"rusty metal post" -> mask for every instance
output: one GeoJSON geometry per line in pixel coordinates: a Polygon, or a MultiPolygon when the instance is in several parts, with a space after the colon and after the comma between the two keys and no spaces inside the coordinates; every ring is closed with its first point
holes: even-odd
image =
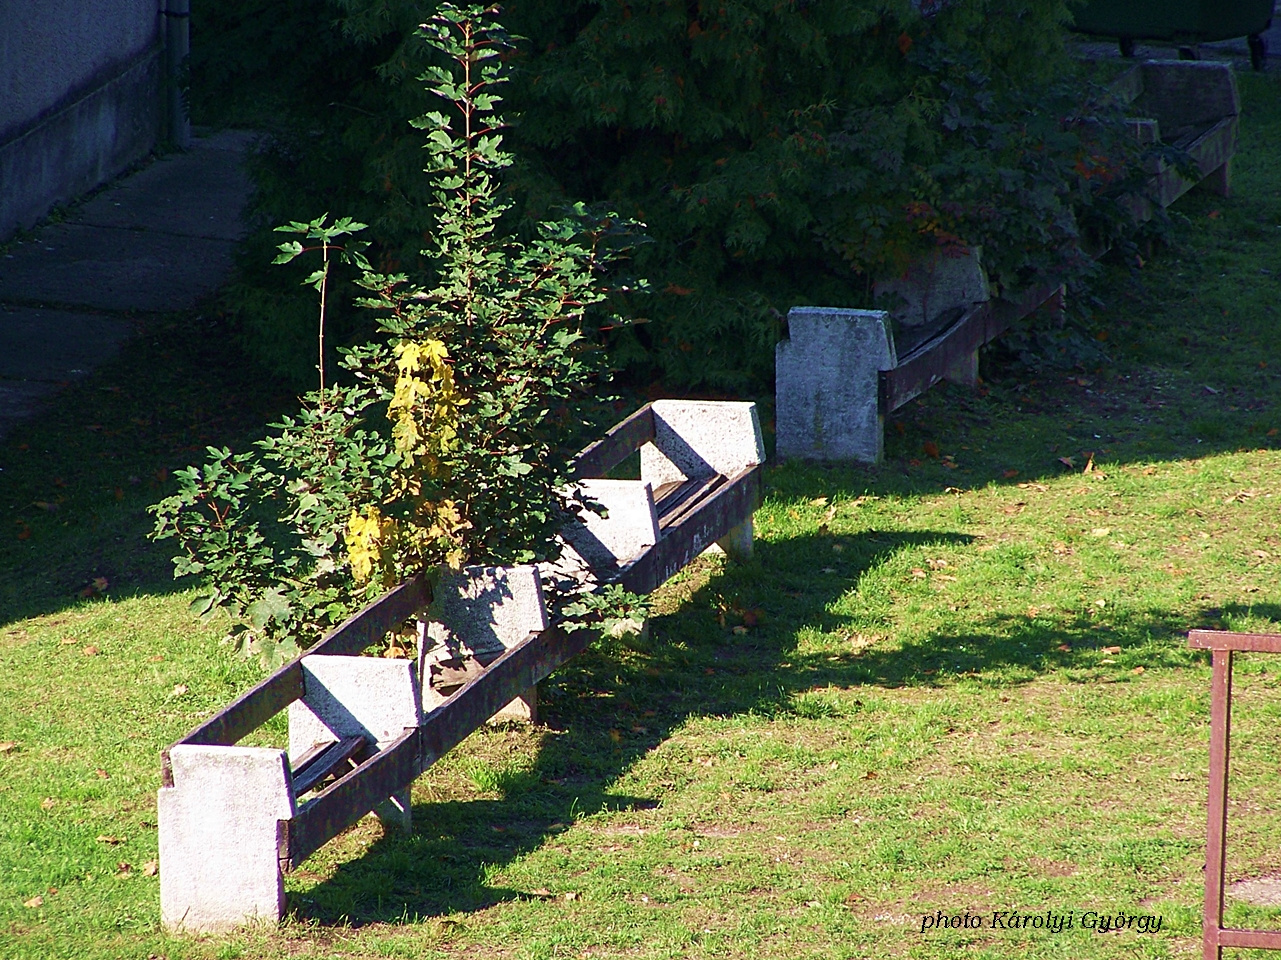
{"type": "Polygon", "coordinates": [[[1223,924],[1228,779],[1231,712],[1231,698],[1233,650],[1213,650],[1211,694],[1211,726],[1209,760],[1208,822],[1205,874],[1205,896],[1203,910],[1203,960],[1221,960],[1220,932],[1223,924]]]}

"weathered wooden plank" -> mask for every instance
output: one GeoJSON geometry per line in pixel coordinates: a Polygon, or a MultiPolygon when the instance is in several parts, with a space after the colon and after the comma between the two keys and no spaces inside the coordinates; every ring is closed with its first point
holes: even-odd
{"type": "Polygon", "coordinates": [[[974,306],[954,324],[901,358],[894,369],[881,372],[881,395],[882,409],[886,414],[898,409],[943,379],[954,365],[1001,334],[1016,320],[1034,311],[1058,293],[1060,286],[1041,285],[1025,292],[1017,301],[990,301],[974,306]]]}
{"type": "Polygon", "coordinates": [[[1211,630],[1193,629],[1188,636],[1188,644],[1190,648],[1210,650],[1281,653],[1281,634],[1261,634],[1211,630]]]}
{"type": "Polygon", "coordinates": [[[1217,945],[1221,947],[1267,949],[1276,950],[1281,949],[1281,931],[1252,930],[1231,928],[1220,928],[1217,933],[1217,945]]]}
{"type": "Polygon", "coordinates": [[[412,782],[419,773],[419,728],[413,728],[328,787],[300,808],[292,820],[284,821],[281,867],[286,873],[296,868],[312,853],[387,798],[412,782]]]}
{"type": "MultiPolygon", "coordinates": [[[[188,733],[177,743],[209,745],[233,745],[272,716],[303,696],[303,678],[300,657],[283,666],[239,697],[226,707],[188,733]]],[[[168,750],[163,753],[163,775],[167,786],[172,785],[169,775],[168,750]]]]}
{"type": "Polygon", "coordinates": [[[571,464],[571,475],[578,479],[603,478],[610,469],[617,465],[646,443],[653,441],[655,437],[655,428],[651,404],[647,404],[610,429],[602,439],[591,444],[575,457],[571,464]]]}
{"type": "Polygon", "coordinates": [[[348,761],[354,758],[367,747],[368,742],[364,736],[349,736],[330,744],[318,746],[301,757],[290,773],[295,797],[301,796],[309,791],[348,761]]]}
{"type": "MultiPolygon", "coordinates": [[[[320,642],[290,663],[283,666],[183,737],[178,743],[231,746],[305,693],[301,657],[314,654],[349,655],[358,654],[393,628],[427,607],[431,600],[430,585],[425,575],[418,574],[391,590],[349,618],[325,636],[320,642]]],[[[167,786],[173,785],[167,749],[162,752],[162,782],[167,786]]]]}
{"type": "Polygon", "coordinates": [[[675,523],[708,493],[725,482],[725,478],[719,474],[708,477],[698,478],[666,484],[659,491],[655,491],[655,510],[658,517],[660,530],[675,523]]]}
{"type": "Polygon", "coordinates": [[[1173,166],[1164,166],[1153,176],[1151,193],[1163,207],[1167,207],[1203,179],[1228,164],[1236,152],[1239,120],[1234,116],[1221,120],[1186,144],[1185,149],[1199,172],[1199,179],[1186,179],[1173,166]]]}
{"type": "Polygon", "coordinates": [[[708,497],[690,514],[665,530],[659,542],[621,569],[616,579],[628,590],[640,594],[650,593],[690,562],[700,553],[754,514],[761,501],[762,491],[762,467],[755,465],[740,472],[708,497]]]}
{"type": "Polygon", "coordinates": [[[420,770],[425,769],[486,722],[503,706],[584,650],[596,638],[596,630],[582,629],[570,632],[554,625],[545,630],[534,633],[506,651],[426,717],[420,729],[421,735],[420,770]]]}
{"type": "Polygon", "coordinates": [[[693,513],[697,511],[708,498],[728,482],[728,478],[722,475],[716,475],[694,482],[697,484],[663,513],[659,515],[660,530],[665,531],[670,527],[677,526],[693,513]]]}
{"type": "Polygon", "coordinates": [[[317,645],[307,651],[307,655],[357,655],[372,644],[379,641],[390,631],[428,607],[432,600],[430,585],[425,574],[420,573],[388,591],[328,633],[317,645]]]}

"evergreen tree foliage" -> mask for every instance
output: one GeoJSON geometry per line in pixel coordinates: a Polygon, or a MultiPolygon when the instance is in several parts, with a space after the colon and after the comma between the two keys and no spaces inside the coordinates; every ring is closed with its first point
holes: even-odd
{"type": "MultiPolygon", "coordinates": [[[[518,163],[507,180],[526,230],[567,196],[605,202],[647,224],[654,242],[640,252],[639,266],[656,284],[653,298],[633,305],[646,323],[618,332],[612,345],[614,361],[642,381],[739,392],[768,384],[786,310],[796,304],[873,307],[872,283],[902,271],[910,257],[931,249],[982,244],[998,287],[1011,289],[1044,276],[1077,282],[1093,269],[1078,240],[1083,227],[1115,241],[1129,222],[1119,198],[1137,187],[1134,150],[1126,146],[1115,109],[1071,77],[1062,42],[1068,0],[580,0],[510,0],[502,16],[519,41],[508,102],[518,121],[510,137],[518,163]]],[[[344,208],[369,224],[376,248],[389,266],[424,266],[413,253],[432,225],[413,166],[406,118],[422,112],[412,80],[430,65],[407,39],[433,6],[420,0],[330,0],[313,11],[310,29],[343,46],[333,73],[317,84],[292,84],[308,127],[285,133],[261,170],[260,209],[268,219],[313,215],[343,196],[344,208]]],[[[249,278],[244,302],[279,294],[249,278]]],[[[264,0],[233,0],[219,15],[227,19],[264,0]]]]}

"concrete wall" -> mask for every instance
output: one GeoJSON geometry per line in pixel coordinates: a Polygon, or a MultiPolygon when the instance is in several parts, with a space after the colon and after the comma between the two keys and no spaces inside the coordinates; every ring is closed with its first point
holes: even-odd
{"type": "Polygon", "coordinates": [[[54,205],[69,200],[113,176],[148,153],[157,141],[161,112],[162,45],[161,0],[0,0],[0,239],[40,219],[54,205]]]}

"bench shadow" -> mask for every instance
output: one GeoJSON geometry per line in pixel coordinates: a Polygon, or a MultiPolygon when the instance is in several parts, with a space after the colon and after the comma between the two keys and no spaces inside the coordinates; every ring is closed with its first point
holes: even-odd
{"type": "Polygon", "coordinates": [[[1176,640],[1192,627],[1218,628],[1245,614],[1281,619],[1281,603],[1232,604],[1177,611],[1153,610],[1106,624],[1085,614],[1054,620],[996,612],[961,633],[938,632],[889,647],[851,645],[847,652],[803,649],[797,639],[807,631],[852,631],[852,618],[834,609],[865,573],[905,549],[966,543],[970,537],[956,532],[867,532],[851,536],[814,535],[757,544],[757,557],[745,564],[714,563],[712,574],[665,613],[653,616],[649,638],[600,641],[543,683],[540,696],[545,726],[532,767],[495,775],[488,786],[503,798],[448,799],[414,806],[415,831],[409,836],[388,832],[313,887],[289,895],[289,910],[296,919],[326,925],[421,922],[514,900],[563,895],[567,878],[548,876],[537,890],[493,886],[487,879],[494,871],[550,843],[581,817],[661,806],[662,792],[640,797],[610,789],[632,766],[691,721],[699,717],[821,715],[824,693],[842,689],[951,685],[962,679],[1012,688],[1051,672],[1077,683],[1129,682],[1132,668],[1184,667],[1206,659],[1176,640]],[[806,556],[824,564],[819,576],[790,574],[806,556]]]}
{"type": "MultiPolygon", "coordinates": [[[[692,718],[786,709],[791,694],[813,682],[807,664],[795,655],[798,625],[833,630],[843,619],[829,607],[865,573],[902,549],[968,542],[966,535],[946,532],[870,532],[855,536],[814,536],[757,545],[757,557],[747,564],[725,564],[667,614],[652,617],[650,637],[627,641],[601,640],[540,686],[540,707],[545,727],[532,768],[497,780],[504,799],[453,799],[414,806],[415,831],[408,836],[387,832],[358,856],[306,891],[290,894],[290,912],[297,918],[327,925],[419,921],[453,913],[479,910],[507,900],[550,896],[547,890],[523,891],[490,886],[488,873],[552,841],[575,820],[603,812],[656,807],[662,798],[633,796],[612,791],[609,785],[692,718]],[[817,590],[812,581],[771,572],[794,564],[797,553],[836,557],[817,590]],[[756,624],[742,633],[744,616],[756,624]]],[[[547,889],[555,891],[558,878],[547,878],[547,889]]]]}

